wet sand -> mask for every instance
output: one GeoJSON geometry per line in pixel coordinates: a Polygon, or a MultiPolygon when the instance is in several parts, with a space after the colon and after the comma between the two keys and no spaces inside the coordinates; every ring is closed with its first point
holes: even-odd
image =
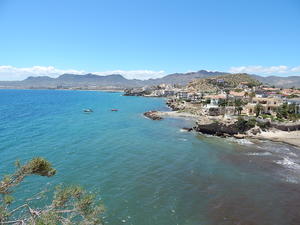
{"type": "Polygon", "coordinates": [[[269,131],[263,132],[259,134],[251,136],[251,138],[259,139],[264,140],[268,140],[277,142],[281,142],[293,145],[294,146],[300,147],[300,131],[290,131],[290,132],[278,130],[276,129],[270,129],[269,131]]]}

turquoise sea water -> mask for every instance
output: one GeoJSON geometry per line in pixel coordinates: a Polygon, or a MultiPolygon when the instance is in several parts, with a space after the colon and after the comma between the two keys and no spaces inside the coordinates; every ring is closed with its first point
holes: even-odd
{"type": "Polygon", "coordinates": [[[50,188],[60,183],[73,184],[80,184],[89,190],[99,193],[106,208],[104,223],[114,225],[122,224],[145,225],[210,225],[214,224],[271,225],[286,225],[300,224],[300,150],[284,144],[265,142],[251,142],[237,143],[232,140],[202,136],[192,133],[182,132],[179,128],[191,126],[191,122],[175,119],[166,119],[162,121],[152,121],[143,117],[142,113],[148,110],[166,110],[164,99],[156,98],[125,97],[118,93],[83,91],[27,90],[0,90],[0,171],[1,175],[12,171],[14,161],[18,159],[25,161],[35,156],[43,156],[50,160],[58,171],[57,176],[50,178],[32,177],[25,180],[18,198],[28,198],[34,191],[43,189],[47,183],[50,188]],[[91,108],[95,111],[89,114],[83,113],[84,108],[91,108]],[[119,112],[111,112],[111,108],[118,108],[119,112]]]}

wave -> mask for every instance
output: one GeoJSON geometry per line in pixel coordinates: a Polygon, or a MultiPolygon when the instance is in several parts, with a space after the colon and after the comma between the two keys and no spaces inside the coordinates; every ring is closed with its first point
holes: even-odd
{"type": "Polygon", "coordinates": [[[293,152],[289,152],[288,155],[295,157],[299,157],[298,156],[297,154],[293,152]]]}
{"type": "Polygon", "coordinates": [[[254,152],[250,153],[247,153],[247,155],[252,156],[265,156],[272,155],[272,153],[268,152],[254,152]]]}
{"type": "Polygon", "coordinates": [[[300,165],[298,164],[288,157],[285,157],[281,160],[279,160],[275,161],[275,163],[283,166],[290,169],[295,169],[300,170],[300,165]]]}
{"type": "Polygon", "coordinates": [[[188,140],[184,138],[180,138],[178,140],[182,141],[186,141],[188,140]]]}
{"type": "Polygon", "coordinates": [[[298,179],[295,177],[291,176],[287,176],[285,179],[285,181],[289,183],[298,184],[299,183],[299,179],[298,179]]]}
{"type": "Polygon", "coordinates": [[[243,145],[250,145],[254,144],[254,143],[247,139],[240,139],[232,138],[228,138],[228,141],[229,139],[232,143],[233,142],[243,145]]]}
{"type": "Polygon", "coordinates": [[[190,132],[186,129],[183,129],[183,128],[178,131],[182,132],[190,132]]]}

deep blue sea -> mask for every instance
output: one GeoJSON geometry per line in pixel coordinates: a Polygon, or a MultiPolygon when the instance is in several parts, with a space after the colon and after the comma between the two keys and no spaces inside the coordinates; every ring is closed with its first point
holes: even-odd
{"type": "Polygon", "coordinates": [[[160,121],[154,121],[144,118],[142,113],[149,110],[168,110],[162,98],[125,97],[120,93],[109,93],[93,91],[18,90],[0,90],[0,175],[12,172],[14,161],[18,159],[25,162],[35,156],[46,157],[58,171],[56,176],[49,178],[33,176],[16,189],[18,198],[29,198],[35,191],[42,190],[46,187],[51,188],[58,184],[79,184],[99,194],[106,209],[104,223],[111,225],[129,224],[134,225],[293,225],[300,225],[300,150],[284,144],[268,142],[241,141],[203,136],[193,133],[181,132],[182,127],[192,126],[192,122],[178,119],[167,119],[160,121]],[[84,108],[92,108],[94,113],[83,113],[84,108]],[[112,112],[111,108],[118,108],[119,112],[112,112]]]}

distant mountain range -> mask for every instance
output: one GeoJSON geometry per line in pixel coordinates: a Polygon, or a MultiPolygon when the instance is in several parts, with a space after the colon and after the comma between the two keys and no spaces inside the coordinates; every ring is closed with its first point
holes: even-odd
{"type": "MultiPolygon", "coordinates": [[[[46,76],[41,76],[35,77],[31,76],[22,81],[0,81],[0,88],[54,88],[52,89],[61,88],[99,89],[120,89],[134,87],[158,85],[163,83],[168,84],[172,84],[185,85],[196,79],[224,75],[230,73],[220,72],[212,72],[204,70],[201,70],[196,72],[182,73],[174,73],[161,78],[144,80],[132,79],[127,79],[119,74],[114,74],[105,76],[101,76],[93,74],[80,75],[72,74],[63,74],[57,78],[53,78],[46,76]]],[[[263,83],[273,85],[280,87],[300,87],[300,76],[294,76],[284,77],[272,76],[266,77],[255,75],[249,75],[263,83]]]]}
{"type": "Polygon", "coordinates": [[[275,76],[269,76],[265,77],[256,75],[252,75],[254,78],[265,84],[274,85],[277,87],[293,87],[300,88],[300,75],[298,76],[289,76],[285,77],[275,76]]]}

